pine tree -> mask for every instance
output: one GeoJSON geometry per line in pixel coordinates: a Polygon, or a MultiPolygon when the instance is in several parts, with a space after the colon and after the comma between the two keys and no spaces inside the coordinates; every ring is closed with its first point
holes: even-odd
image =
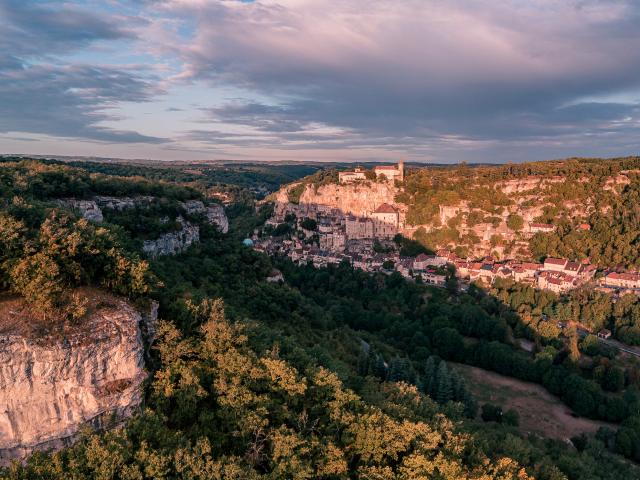
{"type": "Polygon", "coordinates": [[[455,370],[451,370],[450,374],[452,393],[452,400],[461,401],[464,395],[465,386],[464,381],[455,370]]]}
{"type": "Polygon", "coordinates": [[[446,365],[446,362],[442,361],[439,365],[437,375],[438,379],[437,384],[436,401],[441,404],[444,404],[451,400],[453,396],[450,373],[446,365]]]}
{"type": "Polygon", "coordinates": [[[436,374],[436,364],[434,356],[430,356],[427,360],[425,365],[424,374],[421,381],[422,391],[428,395],[430,391],[429,386],[432,379],[436,374]]]}
{"type": "Polygon", "coordinates": [[[416,384],[416,375],[411,363],[407,357],[403,357],[401,360],[402,369],[401,369],[403,376],[402,380],[410,384],[416,384]]]}
{"type": "Polygon", "coordinates": [[[388,380],[392,382],[406,381],[408,377],[408,373],[406,370],[406,363],[400,358],[397,356],[391,360],[389,368],[388,380]]]}

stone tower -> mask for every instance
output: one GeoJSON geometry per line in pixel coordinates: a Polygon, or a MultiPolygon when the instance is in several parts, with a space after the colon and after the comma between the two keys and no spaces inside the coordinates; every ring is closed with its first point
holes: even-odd
{"type": "Polygon", "coordinates": [[[404,180],[404,162],[405,161],[401,160],[398,162],[399,180],[402,181],[404,180]]]}

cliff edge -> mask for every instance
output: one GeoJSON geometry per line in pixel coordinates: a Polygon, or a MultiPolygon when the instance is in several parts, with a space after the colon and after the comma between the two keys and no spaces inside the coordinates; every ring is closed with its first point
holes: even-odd
{"type": "Polygon", "coordinates": [[[6,464],[12,459],[23,458],[35,450],[57,449],[70,444],[83,425],[89,424],[98,428],[116,425],[138,411],[142,398],[141,385],[146,376],[144,369],[144,349],[141,328],[145,320],[141,314],[125,300],[100,292],[84,289],[81,293],[89,302],[90,307],[86,317],[74,325],[64,322],[45,322],[34,317],[22,300],[14,298],[0,299],[0,463],[6,464]]]}

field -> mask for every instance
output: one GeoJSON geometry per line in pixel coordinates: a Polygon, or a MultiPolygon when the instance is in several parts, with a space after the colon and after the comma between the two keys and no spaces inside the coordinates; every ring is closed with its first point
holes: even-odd
{"type": "Polygon", "coordinates": [[[459,364],[452,364],[465,378],[468,388],[474,395],[480,405],[487,402],[499,405],[505,410],[513,408],[517,410],[520,416],[520,430],[525,433],[533,433],[551,438],[566,439],[581,433],[596,432],[602,425],[616,430],[616,425],[574,416],[573,412],[556,397],[545,390],[542,386],[508,377],[471,366],[459,364]]]}

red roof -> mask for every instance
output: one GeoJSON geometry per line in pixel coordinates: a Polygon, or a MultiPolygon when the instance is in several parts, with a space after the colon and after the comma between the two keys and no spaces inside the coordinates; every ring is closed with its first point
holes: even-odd
{"type": "Polygon", "coordinates": [[[396,213],[396,209],[392,206],[386,203],[382,203],[374,212],[375,213],[396,213]]]}
{"type": "Polygon", "coordinates": [[[546,258],[544,263],[547,264],[547,263],[555,265],[564,265],[568,262],[566,259],[554,258],[546,258]]]}
{"type": "Polygon", "coordinates": [[[575,262],[568,262],[566,266],[565,265],[565,270],[576,271],[578,271],[579,270],[581,266],[579,263],[575,262]]]}
{"type": "Polygon", "coordinates": [[[528,270],[537,270],[541,269],[542,265],[535,263],[530,263],[526,262],[522,264],[523,269],[528,270]]]}

